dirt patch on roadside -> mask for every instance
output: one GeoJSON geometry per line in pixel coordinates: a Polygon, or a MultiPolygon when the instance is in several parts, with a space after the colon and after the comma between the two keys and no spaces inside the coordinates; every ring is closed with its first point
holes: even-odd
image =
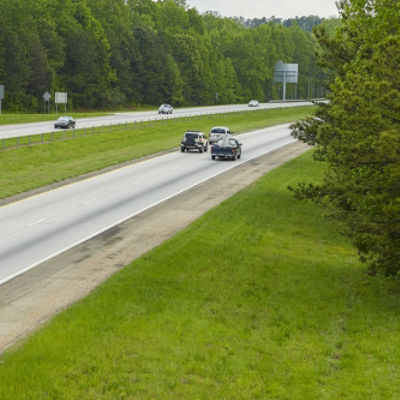
{"type": "Polygon", "coordinates": [[[183,229],[200,216],[277,166],[305,152],[309,147],[301,143],[293,143],[230,170],[174,197],[75,247],[52,259],[45,262],[22,275],[0,286],[0,353],[20,339],[31,333],[54,315],[86,295],[112,274],[183,229]]]}

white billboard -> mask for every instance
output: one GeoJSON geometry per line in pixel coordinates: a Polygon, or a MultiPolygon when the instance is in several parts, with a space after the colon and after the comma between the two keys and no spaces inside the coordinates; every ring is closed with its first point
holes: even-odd
{"type": "Polygon", "coordinates": [[[276,65],[275,67],[274,76],[274,81],[280,83],[298,83],[298,64],[285,64],[281,62],[283,61],[279,61],[276,65]]]}
{"type": "Polygon", "coordinates": [[[55,92],[55,103],[58,104],[66,104],[67,102],[67,93],[65,92],[55,92]]]}

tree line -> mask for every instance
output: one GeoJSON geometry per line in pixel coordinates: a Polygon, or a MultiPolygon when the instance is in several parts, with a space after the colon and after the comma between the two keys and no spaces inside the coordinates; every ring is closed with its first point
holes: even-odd
{"type": "Polygon", "coordinates": [[[326,19],[315,15],[310,15],[308,16],[304,16],[286,19],[279,18],[274,16],[269,17],[255,18],[234,17],[234,19],[240,21],[244,26],[251,27],[256,27],[262,24],[268,24],[270,23],[281,24],[286,27],[289,27],[294,24],[298,25],[303,29],[311,33],[315,25],[316,27],[328,19],[326,19]]]}
{"type": "Polygon", "coordinates": [[[329,36],[323,28],[316,33],[321,46],[321,62],[331,70],[329,103],[320,105],[315,118],[301,121],[293,126],[293,136],[317,147],[314,153],[315,160],[324,162],[327,166],[323,184],[301,183],[295,191],[298,197],[312,199],[329,207],[333,216],[344,222],[345,233],[352,238],[360,254],[361,260],[368,263],[370,274],[382,274],[399,277],[400,271],[400,71],[400,4],[398,0],[340,0],[341,22],[334,36],[329,36]]]}
{"type": "Polygon", "coordinates": [[[304,98],[320,95],[324,76],[316,61],[315,51],[318,45],[313,35],[294,23],[287,27],[273,21],[250,28],[231,18],[224,18],[211,12],[200,15],[196,9],[188,7],[184,0],[53,0],[0,0],[0,84],[6,85],[2,109],[11,111],[40,110],[43,104],[42,95],[47,91],[54,95],[55,91],[68,92],[68,103],[75,108],[103,108],[169,102],[176,106],[246,102],[253,98],[263,101],[279,97],[279,86],[273,83],[274,66],[278,60],[299,64],[299,81],[292,97],[304,98]]]}

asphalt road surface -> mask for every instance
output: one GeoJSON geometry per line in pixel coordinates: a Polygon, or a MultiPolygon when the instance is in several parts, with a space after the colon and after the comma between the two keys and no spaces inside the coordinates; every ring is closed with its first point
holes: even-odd
{"type": "MultiPolygon", "coordinates": [[[[108,116],[89,118],[77,118],[76,128],[90,128],[98,126],[105,126],[122,124],[166,118],[188,117],[189,116],[220,113],[235,112],[247,110],[248,111],[255,109],[243,104],[240,105],[229,105],[201,107],[185,108],[175,109],[173,114],[163,114],[159,115],[157,110],[142,112],[138,112],[116,113],[108,116]]],[[[0,125],[0,139],[16,137],[20,137],[38,134],[56,131],[54,127],[54,121],[43,122],[5,125],[0,125]]],[[[268,109],[311,105],[314,103],[302,101],[280,102],[264,103],[260,104],[259,109],[268,109]]]]}
{"type": "Polygon", "coordinates": [[[0,234],[0,284],[6,282],[39,264],[92,237],[188,189],[241,164],[286,145],[295,141],[290,135],[289,124],[243,133],[235,137],[242,143],[242,158],[236,161],[212,160],[209,152],[203,153],[194,152],[184,153],[177,151],[130,165],[72,184],[68,185],[0,207],[0,223],[2,227],[0,234]]]}

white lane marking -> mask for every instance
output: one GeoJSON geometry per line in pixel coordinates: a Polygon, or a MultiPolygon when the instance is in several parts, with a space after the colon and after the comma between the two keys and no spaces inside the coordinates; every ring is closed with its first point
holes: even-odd
{"type": "Polygon", "coordinates": [[[41,219],[36,221],[29,224],[27,225],[29,226],[33,226],[42,222],[48,219],[49,218],[43,218],[41,219]]]}
{"type": "Polygon", "coordinates": [[[82,205],[86,205],[94,202],[98,199],[94,198],[93,198],[91,199],[86,201],[82,203],[80,204],[82,205]]]}
{"type": "Polygon", "coordinates": [[[171,171],[182,169],[185,168],[181,165],[177,165],[179,166],[169,167],[168,170],[171,171]]]}

